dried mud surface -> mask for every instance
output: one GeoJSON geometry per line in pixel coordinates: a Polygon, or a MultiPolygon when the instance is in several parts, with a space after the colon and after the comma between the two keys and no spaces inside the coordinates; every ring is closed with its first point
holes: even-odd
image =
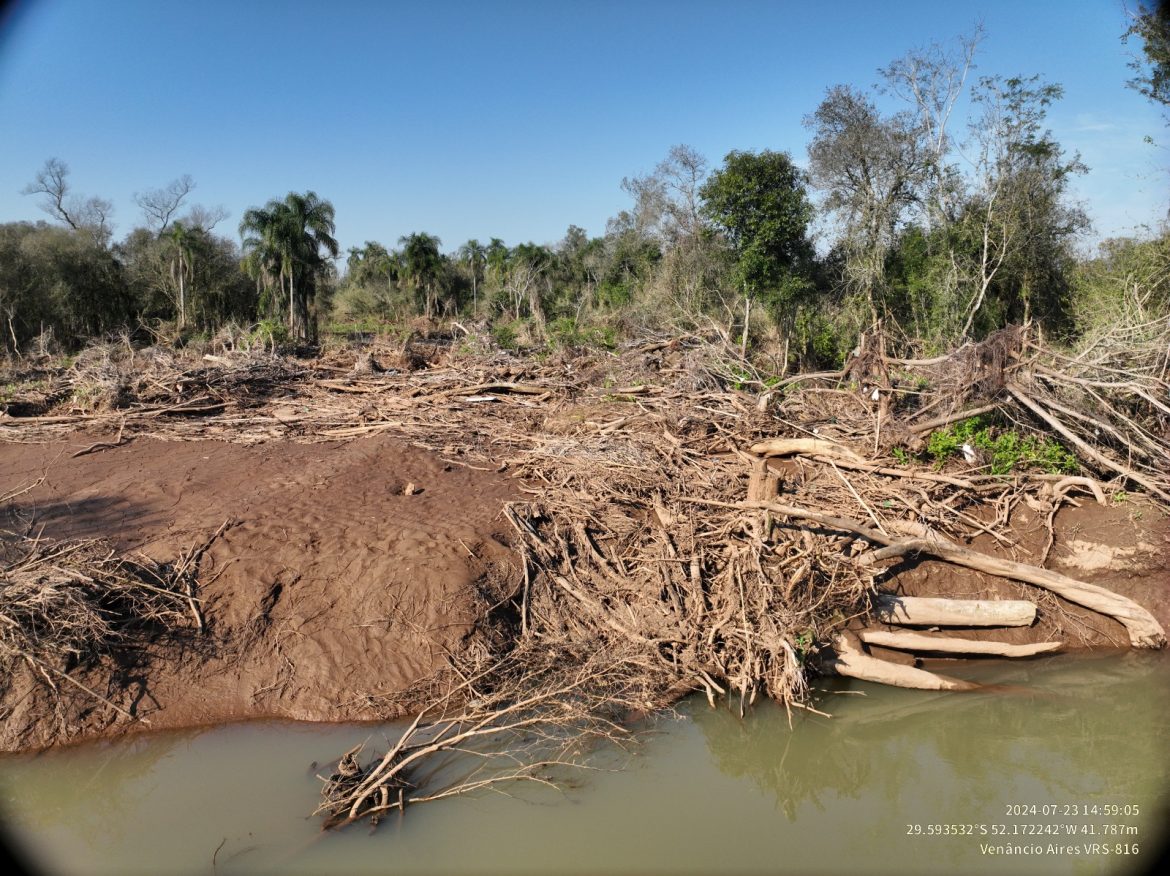
{"type": "Polygon", "coordinates": [[[385,716],[387,699],[443,666],[448,653],[462,648],[492,597],[513,588],[515,557],[505,543],[499,508],[518,494],[514,483],[503,475],[460,466],[386,436],[323,444],[273,443],[250,446],[213,441],[161,441],[144,438],[74,459],[72,454],[99,439],[81,433],[68,441],[41,444],[0,443],[0,484],[18,486],[46,479],[5,509],[4,529],[38,532],[51,539],[104,538],[120,551],[141,552],[165,563],[226,527],[203,555],[198,575],[207,634],[181,647],[172,643],[149,649],[116,671],[112,683],[133,691],[131,711],[144,721],[131,724],[79,694],[62,691],[71,706],[66,727],[55,721],[49,703],[32,678],[16,678],[3,705],[0,750],[18,750],[137,730],[172,728],[267,717],[320,721],[357,720],[385,716]]]}

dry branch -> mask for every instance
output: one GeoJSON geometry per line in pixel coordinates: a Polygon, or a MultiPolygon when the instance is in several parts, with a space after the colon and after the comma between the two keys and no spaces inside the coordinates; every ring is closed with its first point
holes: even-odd
{"type": "Polygon", "coordinates": [[[1170,502],[1170,493],[1153,480],[1130,468],[1114,461],[1092,447],[1055,417],[1050,414],[1018,386],[1009,384],[1008,391],[1038,417],[1044,421],[1073,445],[1085,456],[1106,468],[1142,486],[1166,502],[1170,502]]]}
{"type": "Polygon", "coordinates": [[[750,449],[753,454],[771,457],[798,454],[830,456],[840,456],[858,463],[865,463],[865,459],[852,450],[842,445],[827,440],[806,438],[776,438],[752,444],[750,449]]]}

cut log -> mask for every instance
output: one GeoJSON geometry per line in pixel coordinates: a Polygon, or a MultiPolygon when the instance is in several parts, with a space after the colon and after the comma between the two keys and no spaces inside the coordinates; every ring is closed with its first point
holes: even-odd
{"type": "Polygon", "coordinates": [[[770,469],[766,458],[757,458],[753,463],[747,493],[748,501],[770,501],[778,497],[779,491],[779,475],[770,469]]]}
{"type": "Polygon", "coordinates": [[[971,600],[883,595],[875,599],[875,616],[884,623],[907,626],[968,626],[975,627],[1030,626],[1035,619],[1037,610],[1035,603],[1022,600],[971,600]]]}
{"type": "Polygon", "coordinates": [[[796,454],[839,456],[859,462],[865,462],[864,458],[845,446],[827,440],[806,438],[782,439],[777,438],[754,443],[750,449],[753,454],[765,456],[784,456],[796,454]]]}
{"type": "Polygon", "coordinates": [[[897,687],[930,690],[972,690],[980,686],[974,683],[937,674],[928,671],[891,663],[866,655],[842,634],[833,641],[837,656],[826,662],[825,667],[840,675],[897,687]]]}
{"type": "Polygon", "coordinates": [[[904,651],[986,655],[1008,657],[1026,657],[1058,651],[1064,646],[1062,642],[1046,642],[1034,644],[1014,645],[997,642],[969,640],[951,637],[937,637],[911,632],[891,632],[875,630],[865,630],[860,633],[860,638],[865,643],[904,651]]]}

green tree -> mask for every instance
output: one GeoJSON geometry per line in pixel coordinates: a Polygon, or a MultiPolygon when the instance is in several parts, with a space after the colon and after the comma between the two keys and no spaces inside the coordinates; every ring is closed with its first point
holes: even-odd
{"type": "Polygon", "coordinates": [[[470,239],[459,248],[458,255],[459,259],[466,264],[471,278],[473,297],[473,314],[478,314],[478,282],[486,266],[487,248],[476,239],[470,239]]]}
{"type": "Polygon", "coordinates": [[[1068,204],[1066,196],[1071,175],[1088,172],[1078,155],[1068,157],[1044,125],[1049,106],[1064,95],[1061,86],[1044,82],[1038,77],[982,77],[972,95],[977,114],[969,121],[971,136],[968,151],[973,157],[973,169],[963,214],[956,226],[951,254],[965,301],[957,301],[960,338],[993,330],[1007,320],[1021,320],[1035,313],[1051,322],[1062,319],[1067,305],[1061,265],[1075,236],[1089,226],[1081,210],[1068,204]]]}
{"type": "Polygon", "coordinates": [[[809,148],[811,178],[826,193],[825,207],[839,217],[847,289],[864,300],[874,321],[888,313],[885,279],[885,262],[907,210],[918,201],[919,190],[928,175],[923,136],[924,130],[909,112],[883,117],[869,98],[851,86],[841,85],[830,88],[825,98],[805,124],[814,131],[809,148]]]}
{"type": "Polygon", "coordinates": [[[327,264],[326,257],[339,255],[339,246],[334,237],[334,209],[331,203],[318,197],[314,191],[301,194],[290,192],[283,201],[272,200],[263,208],[253,208],[246,211],[239,227],[243,243],[245,268],[252,277],[262,278],[269,289],[272,279],[278,279],[283,294],[286,281],[289,324],[293,336],[303,340],[315,340],[315,328],[310,318],[310,310],[327,264]]]}
{"type": "Polygon", "coordinates": [[[1131,37],[1136,37],[1141,41],[1144,60],[1134,59],[1129,65],[1137,75],[1127,84],[1155,102],[1170,108],[1170,2],[1162,1],[1140,4],[1133,16],[1132,24],[1123,36],[1123,40],[1128,42],[1131,37]]]}
{"type": "Polygon", "coordinates": [[[421,231],[400,237],[399,242],[403,247],[402,253],[403,273],[406,280],[422,300],[424,313],[427,318],[432,318],[437,310],[437,303],[443,278],[444,260],[439,248],[441,241],[438,237],[421,231]]]}
{"type": "Polygon", "coordinates": [[[485,255],[486,263],[486,269],[485,276],[492,279],[497,287],[502,285],[509,253],[509,249],[501,238],[492,237],[487,246],[485,255]]]}
{"type": "Polygon", "coordinates": [[[167,236],[172,254],[171,263],[171,275],[177,289],[177,324],[180,329],[186,326],[187,302],[187,286],[193,274],[192,264],[198,236],[197,229],[190,229],[180,220],[176,220],[171,226],[167,236]]]}
{"type": "Polygon", "coordinates": [[[813,215],[804,175],[787,153],[765,150],[760,153],[733,151],[726,156],[722,167],[713,172],[700,189],[703,214],[715,224],[730,245],[735,261],[733,277],[745,296],[744,342],[746,350],[748,316],[752,300],[758,296],[763,297],[775,316],[790,314],[794,305],[810,287],[808,279],[815,253],[808,236],[808,227],[813,215]]]}
{"type": "Polygon", "coordinates": [[[122,266],[113,253],[86,231],[25,222],[0,225],[0,315],[3,319],[6,347],[10,339],[17,348],[44,330],[49,330],[67,346],[75,346],[88,338],[118,329],[132,322],[135,316],[134,305],[122,266]]]}

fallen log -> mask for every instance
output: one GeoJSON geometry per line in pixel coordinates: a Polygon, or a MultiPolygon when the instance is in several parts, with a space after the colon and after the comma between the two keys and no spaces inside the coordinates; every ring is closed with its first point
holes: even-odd
{"type": "Polygon", "coordinates": [[[882,594],[875,600],[874,615],[883,623],[905,626],[966,626],[974,627],[1029,626],[1034,622],[1037,610],[1035,603],[1024,600],[969,600],[923,597],[902,597],[882,594]]]}
{"type": "Polygon", "coordinates": [[[980,687],[974,683],[941,675],[912,667],[887,662],[862,653],[845,635],[839,635],[832,643],[837,656],[826,661],[825,668],[840,675],[897,687],[930,690],[971,690],[980,687]]]}
{"type": "Polygon", "coordinates": [[[752,445],[750,449],[753,454],[765,456],[784,456],[796,454],[838,456],[858,462],[865,463],[865,459],[847,447],[825,439],[801,438],[784,439],[778,438],[758,442],[752,445]]]}
{"type": "Polygon", "coordinates": [[[938,637],[912,632],[891,632],[876,630],[864,630],[859,634],[863,643],[906,651],[961,654],[972,654],[1009,657],[1026,657],[1058,651],[1064,646],[1062,642],[1048,642],[1018,645],[997,642],[972,640],[950,637],[938,637]]]}

